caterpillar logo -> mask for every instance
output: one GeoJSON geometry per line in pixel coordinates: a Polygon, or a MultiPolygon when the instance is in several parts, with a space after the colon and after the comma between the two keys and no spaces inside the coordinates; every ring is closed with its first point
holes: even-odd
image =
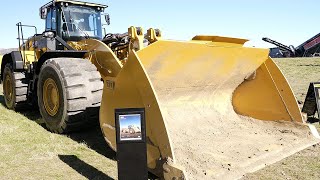
{"type": "Polygon", "coordinates": [[[115,84],[115,82],[113,81],[107,80],[106,83],[106,88],[113,90],[114,90],[115,84]]]}

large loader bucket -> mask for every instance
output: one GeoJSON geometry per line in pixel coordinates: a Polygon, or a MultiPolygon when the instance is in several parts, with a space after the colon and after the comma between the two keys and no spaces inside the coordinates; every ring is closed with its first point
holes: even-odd
{"type": "Polygon", "coordinates": [[[279,69],[268,56],[268,50],[242,47],[245,40],[229,38],[199,36],[188,42],[166,41],[159,41],[137,52],[131,52],[127,62],[115,77],[106,77],[100,114],[100,123],[106,139],[110,146],[116,151],[114,110],[120,108],[145,108],[147,132],[148,167],[154,173],[167,179],[177,178],[202,179],[232,179],[241,177],[245,173],[252,172],[318,142],[309,132],[308,126],[303,125],[302,117],[295,98],[289,85],[279,69]]]}

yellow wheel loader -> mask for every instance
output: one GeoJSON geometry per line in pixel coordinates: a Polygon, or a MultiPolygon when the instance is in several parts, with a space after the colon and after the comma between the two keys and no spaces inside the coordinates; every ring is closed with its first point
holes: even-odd
{"type": "Polygon", "coordinates": [[[40,15],[46,22],[44,32],[25,39],[22,29],[27,27],[18,22],[20,44],[19,49],[3,56],[1,67],[5,104],[10,109],[22,108],[30,104],[36,104],[48,129],[53,132],[62,133],[79,130],[94,124],[99,116],[101,129],[109,146],[116,152],[115,109],[124,108],[145,108],[148,170],[163,179],[233,179],[266,166],[318,142],[317,133],[312,126],[305,124],[293,93],[287,81],[275,63],[268,56],[269,50],[242,47],[247,40],[234,38],[214,36],[196,36],[189,41],[162,40],[161,31],[156,29],[148,29],[145,35],[142,28],[130,27],[127,33],[102,35],[102,16],[109,22],[109,15],[102,15],[107,6],[99,4],[69,0],[53,0],[40,8],[40,15]]]}

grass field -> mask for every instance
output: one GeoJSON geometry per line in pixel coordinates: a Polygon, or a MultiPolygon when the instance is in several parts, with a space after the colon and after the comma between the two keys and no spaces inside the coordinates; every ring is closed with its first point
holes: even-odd
{"type": "Polygon", "coordinates": [[[296,58],[288,59],[282,58],[284,59],[275,59],[275,61],[278,65],[283,73],[284,73],[296,96],[299,101],[304,101],[305,96],[307,92],[308,88],[310,82],[316,82],[320,81],[320,58],[296,58]]]}
{"type": "MultiPolygon", "coordinates": [[[[30,109],[17,113],[6,109],[3,104],[4,102],[1,86],[0,91],[0,179],[113,179],[117,178],[117,173],[115,157],[115,153],[107,147],[99,128],[94,128],[88,131],[80,133],[73,133],[69,135],[59,135],[48,132],[41,124],[39,113],[35,110],[30,109]]],[[[316,145],[254,173],[246,175],[243,179],[319,179],[320,175],[320,145],[316,145]]],[[[303,101],[310,81],[318,81],[320,78],[320,58],[309,58],[305,59],[297,58],[295,59],[277,59],[275,60],[282,70],[294,90],[298,100],[303,101]]]]}
{"type": "Polygon", "coordinates": [[[39,113],[31,109],[17,113],[6,109],[3,104],[2,85],[0,91],[0,145],[0,179],[116,179],[117,173],[115,157],[115,153],[107,147],[99,128],[95,128],[83,133],[73,133],[67,136],[55,134],[49,132],[39,124],[39,113]]]}

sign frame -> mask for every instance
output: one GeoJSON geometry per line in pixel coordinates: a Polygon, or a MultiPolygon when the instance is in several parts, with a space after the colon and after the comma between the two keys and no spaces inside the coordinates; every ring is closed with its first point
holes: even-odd
{"type": "Polygon", "coordinates": [[[148,180],[147,155],[146,130],[145,112],[145,108],[125,108],[123,109],[115,109],[115,117],[116,137],[117,149],[118,179],[121,180],[148,180]],[[121,124],[125,122],[123,127],[127,126],[129,128],[132,123],[132,127],[137,130],[134,134],[125,129],[125,135],[130,138],[132,138],[132,136],[136,136],[136,132],[138,131],[138,128],[140,122],[141,138],[135,138],[127,140],[121,140],[121,124]],[[124,118],[122,123],[120,118],[121,117],[131,117],[129,118],[124,118]]]}
{"type": "Polygon", "coordinates": [[[126,108],[122,109],[115,109],[116,136],[117,143],[121,144],[124,143],[137,143],[146,142],[146,131],[145,126],[146,128],[145,117],[145,109],[143,108],[126,108]],[[141,136],[140,141],[138,138],[134,139],[130,139],[126,140],[122,138],[121,137],[121,132],[122,122],[121,117],[129,116],[133,116],[135,115],[139,115],[140,117],[140,130],[141,136]]]}

